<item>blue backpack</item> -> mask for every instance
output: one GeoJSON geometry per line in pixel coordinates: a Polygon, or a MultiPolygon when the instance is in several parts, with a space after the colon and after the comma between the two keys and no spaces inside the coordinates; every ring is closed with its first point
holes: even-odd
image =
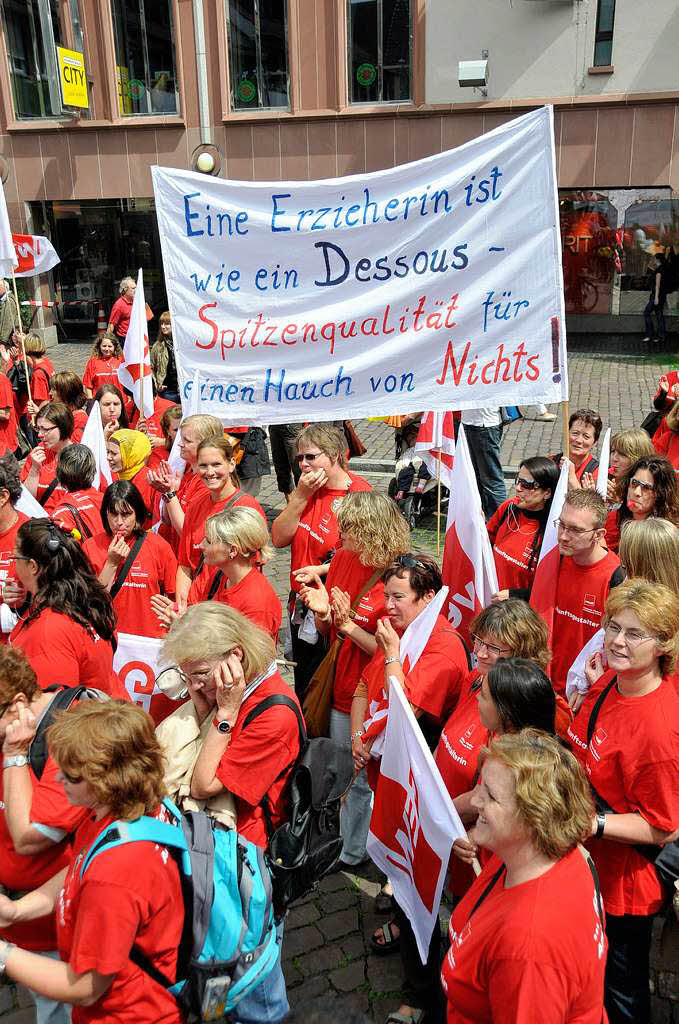
{"type": "Polygon", "coordinates": [[[162,803],[175,821],[169,824],[145,815],[132,822],[115,821],[97,838],[83,859],[80,873],[81,879],[95,857],[102,852],[131,842],[148,841],[170,848],[179,866],[184,900],[185,916],[177,963],[177,981],[173,983],[135,946],[130,952],[130,959],[174,997],[189,1019],[204,1021],[217,1020],[232,1011],[241,999],[256,987],[274,968],[279,953],[274,920],[271,879],[262,850],[233,831],[214,827],[210,818],[203,812],[183,813],[167,798],[162,803]]]}

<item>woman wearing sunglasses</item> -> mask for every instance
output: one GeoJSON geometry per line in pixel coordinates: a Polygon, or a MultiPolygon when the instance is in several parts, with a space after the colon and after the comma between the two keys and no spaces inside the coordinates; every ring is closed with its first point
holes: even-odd
{"type": "Polygon", "coordinates": [[[312,424],[301,431],[296,440],[296,458],[301,474],[285,508],[273,522],[271,530],[273,545],[278,548],[291,546],[291,560],[289,609],[293,659],[296,663],[295,674],[295,691],[302,702],[308,684],[326,652],[326,645],[313,626],[313,616],[308,617],[299,593],[301,585],[312,581],[312,572],[322,579],[326,576],[331,558],[339,544],[339,532],[336,515],[338,504],[347,494],[373,489],[364,479],[348,471],[346,461],[346,439],[340,429],[324,424],[312,424]]]}
{"type": "Polygon", "coordinates": [[[559,468],[552,459],[540,456],[522,460],[515,481],[516,497],[501,504],[487,524],[498,578],[499,590],[493,597],[494,601],[505,600],[510,597],[529,599],[544,532],[549,519],[553,494],[559,477],[559,468]]]}
{"type": "Polygon", "coordinates": [[[590,690],[567,734],[573,751],[586,770],[597,806],[588,845],[599,875],[606,916],[606,930],[609,946],[605,985],[605,1005],[611,1024],[650,1021],[649,954],[654,915],[663,907],[667,896],[651,860],[655,854],[647,847],[660,846],[679,825],[679,696],[670,676],[676,664],[679,633],[679,598],[662,584],[632,578],[615,589],[608,598],[604,613],[606,671],[600,653],[588,667],[590,690]]]}
{"type": "Polygon", "coordinates": [[[605,539],[609,550],[617,551],[620,541],[621,531],[627,521],[641,521],[653,516],[666,519],[679,525],[679,490],[676,473],[670,461],[659,454],[639,458],[624,477],[621,486],[621,504],[618,509],[610,511],[607,517],[605,539]]]}

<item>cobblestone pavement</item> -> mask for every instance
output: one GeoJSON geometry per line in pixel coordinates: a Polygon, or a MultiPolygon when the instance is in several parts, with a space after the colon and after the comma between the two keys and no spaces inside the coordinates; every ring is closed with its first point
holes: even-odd
{"type": "MultiPolygon", "coordinates": [[[[380,958],[370,955],[368,937],[387,918],[374,914],[374,897],[379,887],[377,870],[371,865],[360,867],[360,876],[341,871],[322,881],[317,890],[288,914],[283,950],[284,968],[292,1009],[324,994],[332,994],[337,1011],[359,1008],[379,1023],[399,1004],[400,966],[398,955],[380,958]]],[[[569,339],[570,409],[586,406],[597,409],[614,430],[639,424],[649,410],[659,376],[679,362],[676,345],[662,351],[626,337],[588,339],[579,336],[569,339]]],[[[515,467],[522,457],[561,450],[561,425],[559,416],[553,424],[525,419],[509,427],[504,434],[502,450],[504,466],[515,467]]],[[[393,430],[382,423],[358,421],[355,425],[368,449],[365,459],[393,462],[393,430]]],[[[49,349],[55,368],[82,371],[89,354],[89,345],[63,344],[49,349]]],[[[0,986],[0,1013],[8,1024],[34,1024],[34,1011],[18,1006],[12,988],[0,986]]],[[[266,571],[284,603],[288,593],[289,553],[278,551],[266,571]]],[[[282,497],[275,489],[275,476],[265,477],[260,498],[271,520],[282,507],[282,497]]],[[[435,525],[431,522],[415,534],[412,546],[436,551],[435,525]]],[[[364,474],[376,488],[385,490],[391,473],[364,474]]],[[[444,925],[449,912],[444,904],[441,914],[444,925]]],[[[351,466],[361,472],[356,461],[351,466]]]]}

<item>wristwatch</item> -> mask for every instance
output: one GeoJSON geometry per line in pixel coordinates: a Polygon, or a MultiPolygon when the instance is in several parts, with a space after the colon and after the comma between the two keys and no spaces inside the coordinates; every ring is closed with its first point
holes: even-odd
{"type": "Polygon", "coordinates": [[[168,490],[163,496],[165,501],[168,502],[177,496],[177,490],[168,490]]]}
{"type": "Polygon", "coordinates": [[[384,662],[385,667],[386,666],[393,663],[398,662],[400,663],[400,657],[396,656],[391,656],[393,657],[386,658],[384,662]]]}
{"type": "Polygon", "coordinates": [[[606,823],[605,814],[599,812],[596,816],[597,824],[597,828],[595,833],[595,837],[599,838],[603,837],[606,823]]]}
{"type": "Polygon", "coordinates": [[[2,941],[0,944],[0,976],[4,975],[6,971],[6,962],[8,957],[12,950],[16,948],[16,945],[10,942],[2,941]]]}
{"type": "Polygon", "coordinates": [[[24,755],[16,755],[14,756],[5,757],[3,761],[3,768],[18,767],[22,767],[29,764],[29,758],[24,755]]]}
{"type": "Polygon", "coordinates": [[[212,723],[215,728],[222,734],[229,734],[232,728],[231,724],[226,721],[220,720],[215,716],[212,723]]]}

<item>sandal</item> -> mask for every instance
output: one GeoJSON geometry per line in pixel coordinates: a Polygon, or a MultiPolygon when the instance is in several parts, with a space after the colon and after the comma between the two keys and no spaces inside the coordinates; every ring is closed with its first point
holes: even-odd
{"type": "Polygon", "coordinates": [[[389,955],[398,951],[400,947],[400,934],[395,934],[393,930],[399,928],[393,919],[387,922],[375,931],[370,937],[370,945],[373,951],[379,956],[384,956],[389,955]],[[377,937],[381,935],[384,941],[379,941],[377,937]]]}
{"type": "Polygon", "coordinates": [[[412,1013],[407,1015],[399,1013],[395,1011],[391,1012],[386,1019],[385,1024],[422,1024],[425,1016],[425,1011],[422,1009],[416,1009],[414,1007],[412,1013]]]}
{"type": "Polygon", "coordinates": [[[387,914],[393,912],[394,907],[392,894],[388,893],[381,889],[375,897],[375,911],[378,913],[387,914]]]}

